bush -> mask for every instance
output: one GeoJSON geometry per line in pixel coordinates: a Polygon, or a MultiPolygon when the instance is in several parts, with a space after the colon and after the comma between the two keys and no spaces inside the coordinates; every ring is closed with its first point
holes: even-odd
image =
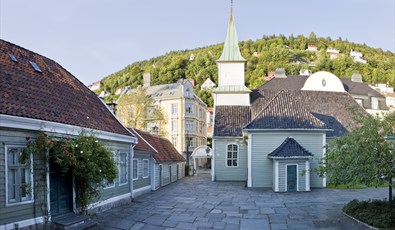
{"type": "Polygon", "coordinates": [[[389,206],[388,201],[375,200],[363,201],[359,201],[355,199],[346,204],[343,208],[343,211],[347,214],[369,225],[379,228],[395,228],[395,210],[393,209],[391,214],[389,206]]]}

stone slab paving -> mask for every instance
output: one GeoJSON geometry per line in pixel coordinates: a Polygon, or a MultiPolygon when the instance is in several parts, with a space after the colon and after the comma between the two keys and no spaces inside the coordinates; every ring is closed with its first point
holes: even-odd
{"type": "Polygon", "coordinates": [[[353,199],[365,200],[372,199],[383,199],[387,197],[387,188],[373,188],[353,190],[321,189],[314,189],[310,192],[290,193],[275,193],[267,189],[259,189],[245,188],[245,182],[212,182],[210,174],[198,174],[197,176],[184,178],[172,184],[153,192],[138,197],[131,204],[113,208],[105,212],[96,214],[92,217],[99,223],[96,229],[201,229],[296,229],[304,230],[311,229],[369,229],[364,226],[350,219],[342,214],[341,210],[344,204],[353,199]]]}

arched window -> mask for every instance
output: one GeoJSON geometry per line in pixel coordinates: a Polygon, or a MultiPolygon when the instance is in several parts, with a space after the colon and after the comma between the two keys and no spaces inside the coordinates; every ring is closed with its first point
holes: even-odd
{"type": "Polygon", "coordinates": [[[230,167],[237,167],[238,165],[238,145],[234,144],[231,144],[227,145],[227,166],[230,167]]]}

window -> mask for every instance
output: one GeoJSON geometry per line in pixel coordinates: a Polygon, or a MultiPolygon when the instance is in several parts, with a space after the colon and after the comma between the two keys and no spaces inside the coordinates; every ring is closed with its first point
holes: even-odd
{"type": "Polygon", "coordinates": [[[119,179],[119,184],[122,185],[127,183],[127,162],[128,158],[127,157],[127,153],[119,153],[118,159],[118,163],[119,179]]]}
{"type": "Polygon", "coordinates": [[[34,69],[36,72],[42,73],[42,71],[39,67],[35,62],[29,61],[31,65],[34,69]]]}
{"type": "Polygon", "coordinates": [[[10,59],[14,62],[18,62],[18,61],[14,55],[13,54],[9,54],[10,59]]]}
{"type": "Polygon", "coordinates": [[[227,145],[227,166],[230,167],[237,167],[238,165],[238,145],[234,144],[231,144],[227,145]]]}
{"type": "Polygon", "coordinates": [[[171,107],[172,109],[172,115],[177,115],[178,113],[178,104],[175,103],[171,105],[173,106],[171,107]]]}
{"type": "Polygon", "coordinates": [[[379,108],[378,103],[378,98],[374,97],[372,97],[371,100],[371,108],[376,110],[379,109],[378,106],[379,108]]]}
{"type": "Polygon", "coordinates": [[[171,131],[173,132],[177,132],[177,128],[178,128],[177,124],[177,120],[172,120],[171,123],[171,131]]]}
{"type": "Polygon", "coordinates": [[[195,131],[194,128],[194,121],[188,120],[186,122],[186,129],[188,132],[192,132],[195,131]]]}
{"type": "Polygon", "coordinates": [[[6,146],[6,180],[7,184],[6,191],[6,198],[7,204],[13,204],[31,202],[33,199],[33,178],[32,157],[29,151],[28,153],[25,148],[20,146],[6,146]]]}
{"type": "Polygon", "coordinates": [[[173,136],[172,138],[172,142],[175,147],[177,146],[177,136],[173,136]]]}
{"type": "Polygon", "coordinates": [[[138,159],[133,159],[133,180],[137,180],[138,178],[138,159]]]}
{"type": "Polygon", "coordinates": [[[148,178],[149,176],[149,161],[148,159],[144,159],[143,162],[143,178],[148,178]]]}
{"type": "MultiPolygon", "coordinates": [[[[104,189],[115,187],[115,181],[112,181],[111,184],[108,180],[104,179],[103,181],[104,189]]],[[[114,151],[113,152],[114,160],[116,163],[116,155],[114,151]]]]}
{"type": "Polygon", "coordinates": [[[194,113],[194,105],[192,104],[186,104],[185,107],[185,112],[190,114],[194,113]]]}
{"type": "Polygon", "coordinates": [[[190,89],[186,89],[186,97],[190,97],[191,96],[190,89]]]}
{"type": "Polygon", "coordinates": [[[194,137],[188,137],[187,139],[186,137],[185,143],[186,141],[185,145],[191,147],[192,147],[196,146],[195,139],[194,137]]]}
{"type": "Polygon", "coordinates": [[[362,107],[363,107],[363,100],[361,99],[355,99],[358,104],[362,107]]]}

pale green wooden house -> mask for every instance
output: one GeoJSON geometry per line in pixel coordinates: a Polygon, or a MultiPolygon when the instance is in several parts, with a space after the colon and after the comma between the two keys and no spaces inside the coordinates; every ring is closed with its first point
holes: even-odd
{"type": "MultiPolygon", "coordinates": [[[[0,40],[0,165],[0,229],[22,228],[41,224],[46,221],[53,221],[61,216],[76,212],[76,201],[72,175],[58,175],[45,171],[39,171],[33,164],[41,165],[33,152],[30,157],[30,161],[25,162],[21,161],[21,151],[27,144],[27,137],[34,139],[41,131],[56,137],[75,137],[83,130],[95,133],[97,138],[104,143],[113,153],[118,169],[118,177],[111,183],[107,183],[105,188],[101,191],[100,198],[90,205],[91,210],[102,210],[123,202],[131,202],[133,186],[131,175],[131,165],[133,153],[133,146],[136,142],[136,138],[119,122],[102,101],[76,78],[56,62],[38,54],[3,40],[0,40]],[[30,190],[24,190],[28,186],[30,190]]],[[[50,169],[54,166],[49,164],[50,169]]]]}

